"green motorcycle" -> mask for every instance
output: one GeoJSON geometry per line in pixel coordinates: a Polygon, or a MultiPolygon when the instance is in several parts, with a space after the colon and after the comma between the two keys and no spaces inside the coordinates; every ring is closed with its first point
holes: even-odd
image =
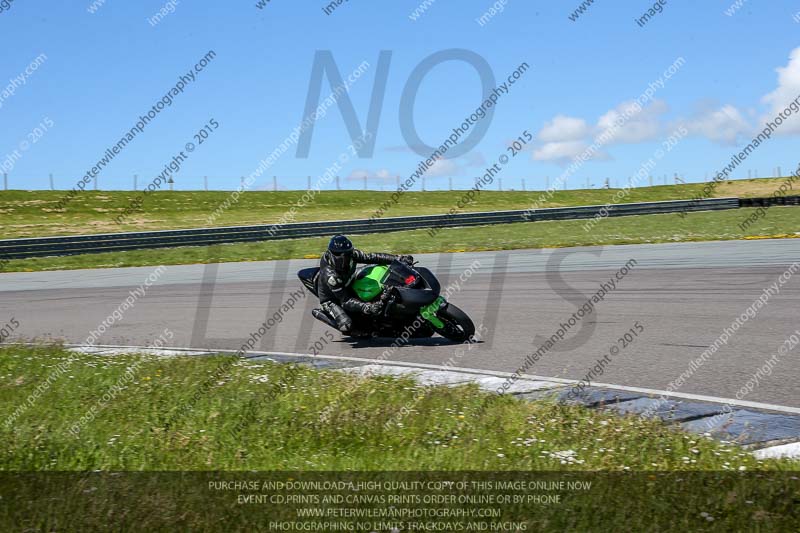
{"type": "MultiPolygon", "coordinates": [[[[384,303],[382,314],[375,316],[352,316],[355,328],[366,335],[396,337],[405,331],[415,337],[428,337],[436,333],[454,342],[464,342],[472,339],[475,329],[473,322],[465,313],[442,296],[439,282],[430,270],[424,267],[414,267],[394,260],[390,265],[368,265],[358,271],[351,286],[357,297],[366,302],[380,301],[384,303]]],[[[298,272],[298,277],[308,290],[317,295],[317,279],[320,269],[316,267],[303,269],[298,272]]],[[[320,310],[315,310],[314,316],[335,329],[335,322],[320,310]]]]}

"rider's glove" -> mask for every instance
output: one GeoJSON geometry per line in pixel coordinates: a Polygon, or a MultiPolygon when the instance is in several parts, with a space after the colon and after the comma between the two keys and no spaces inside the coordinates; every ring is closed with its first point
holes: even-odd
{"type": "Polygon", "coordinates": [[[414,260],[413,256],[409,255],[400,255],[398,259],[399,261],[408,265],[413,265],[414,260]]]}
{"type": "Polygon", "coordinates": [[[363,308],[364,314],[369,315],[379,315],[383,309],[383,305],[380,301],[375,303],[369,303],[365,304],[363,308]]]}

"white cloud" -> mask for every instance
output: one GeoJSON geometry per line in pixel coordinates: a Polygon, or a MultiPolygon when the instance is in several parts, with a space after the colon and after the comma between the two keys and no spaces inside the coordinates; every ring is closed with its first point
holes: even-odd
{"type": "Polygon", "coordinates": [[[466,166],[471,167],[482,167],[486,165],[486,161],[482,153],[478,151],[471,151],[461,157],[464,161],[466,166]]]}
{"type": "MultiPolygon", "coordinates": [[[[665,102],[658,100],[643,108],[633,102],[624,102],[600,116],[596,124],[590,127],[584,120],[563,115],[557,115],[542,128],[536,137],[543,143],[533,149],[533,160],[552,161],[564,163],[583,153],[593,140],[610,128],[614,128],[614,134],[607,144],[624,143],[638,143],[658,138],[663,132],[661,116],[669,110],[665,102]],[[622,120],[623,114],[628,117],[620,128],[615,128],[617,121],[622,120]]],[[[608,154],[598,149],[592,155],[591,159],[608,159],[608,154]]]]}
{"type": "MultiPolygon", "coordinates": [[[[762,98],[762,102],[770,106],[769,113],[762,118],[762,123],[773,120],[775,116],[781,112],[800,95],[800,46],[790,53],[789,61],[786,66],[777,68],[778,78],[778,85],[776,89],[762,98]]],[[[789,119],[784,121],[776,131],[780,134],[795,134],[800,133],[800,115],[795,111],[789,119]]]]}
{"type": "Polygon", "coordinates": [[[588,144],[584,141],[567,141],[563,142],[547,142],[533,150],[533,160],[547,161],[568,162],[581,153],[587,148],[588,144]]]}
{"type": "Polygon", "coordinates": [[[661,116],[668,111],[668,107],[663,100],[655,100],[644,108],[640,107],[632,101],[624,102],[600,117],[597,124],[597,137],[610,128],[627,113],[631,116],[618,128],[609,144],[620,143],[640,143],[658,138],[663,132],[661,116]]]}
{"type": "Polygon", "coordinates": [[[725,105],[720,108],[701,111],[690,118],[679,122],[692,134],[702,136],[712,141],[727,144],[735,144],[739,136],[750,131],[751,127],[737,108],[731,105],[725,105]]]}
{"type": "MultiPolygon", "coordinates": [[[[425,178],[455,177],[471,173],[473,168],[486,166],[486,159],[479,150],[473,150],[463,155],[452,159],[441,158],[435,161],[425,173],[425,178]]],[[[374,171],[362,168],[353,170],[345,179],[355,181],[362,181],[365,177],[369,180],[382,180],[388,182],[395,182],[399,173],[390,171],[385,168],[374,171]]],[[[388,151],[399,152],[413,152],[409,147],[393,146],[385,149],[388,151]]]]}
{"type": "Polygon", "coordinates": [[[452,159],[438,159],[433,164],[425,173],[425,177],[439,177],[456,175],[461,171],[461,167],[452,159]]]}
{"type": "Polygon", "coordinates": [[[564,115],[557,115],[549,122],[545,123],[544,127],[538,133],[537,138],[541,141],[547,143],[555,143],[569,141],[576,141],[584,139],[590,133],[590,129],[585,120],[573,117],[569,117],[564,115]]]}
{"type": "Polygon", "coordinates": [[[388,169],[380,169],[374,172],[364,169],[355,169],[345,178],[348,180],[363,180],[364,178],[371,179],[385,180],[387,181],[396,179],[396,174],[392,174],[388,169]]]}
{"type": "MultiPolygon", "coordinates": [[[[582,154],[590,144],[612,128],[614,133],[607,144],[632,144],[656,140],[662,138],[678,125],[686,127],[690,134],[723,144],[735,144],[743,135],[748,136],[761,130],[763,122],[771,121],[789,107],[794,113],[777,128],[778,135],[800,134],[800,105],[794,101],[800,96],[800,46],[791,51],[787,65],[777,68],[777,87],[760,100],[769,107],[768,111],[758,118],[759,124],[752,124],[759,112],[754,107],[744,111],[733,105],[705,105],[690,117],[667,121],[664,116],[669,110],[664,100],[654,100],[644,108],[632,101],[623,102],[601,115],[593,126],[582,118],[559,114],[545,123],[537,135],[537,142],[532,148],[533,160],[565,163],[582,154]],[[624,122],[619,128],[614,126],[620,122],[624,122]]],[[[594,159],[606,159],[609,155],[599,150],[594,153],[594,159]]]]}
{"type": "Polygon", "coordinates": [[[358,169],[353,171],[347,177],[347,179],[362,179],[365,177],[369,177],[370,173],[368,170],[362,169],[358,169]]]}

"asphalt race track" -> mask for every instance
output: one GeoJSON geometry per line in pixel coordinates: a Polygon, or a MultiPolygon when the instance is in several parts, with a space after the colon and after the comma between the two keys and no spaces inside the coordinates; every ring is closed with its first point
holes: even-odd
{"type": "MultiPolygon", "coordinates": [[[[57,339],[80,344],[149,276],[157,280],[95,343],[101,345],[148,345],[168,328],[174,335],[171,347],[237,349],[290,298],[299,302],[255,344],[255,350],[307,353],[317,340],[323,354],[379,359],[388,348],[387,360],[435,364],[456,361],[456,366],[511,372],[600,288],[632,258],[637,262],[591,312],[575,323],[555,346],[524,372],[540,376],[581,379],[637,320],[645,329],[634,341],[614,355],[596,382],[664,390],[710,345],[800,257],[800,240],[794,239],[596,247],[423,255],[416,258],[440,277],[442,285],[461,284],[449,299],[470,314],[476,325],[483,324],[488,334],[469,351],[438,338],[411,341],[408,345],[392,350],[391,340],[349,342],[336,333],[332,342],[326,339],[324,326],[309,315],[317,301],[298,295],[297,269],[316,264],[315,260],[167,266],[159,278],[152,267],[51,272],[0,274],[1,323],[13,316],[21,323],[10,340],[57,339]]],[[[720,349],[686,379],[679,392],[733,399],[737,392],[800,325],[800,269],[774,291],[754,316],[748,318],[720,349]]],[[[745,400],[800,408],[800,350],[799,346],[780,358],[771,376],[765,377],[745,400]]]]}

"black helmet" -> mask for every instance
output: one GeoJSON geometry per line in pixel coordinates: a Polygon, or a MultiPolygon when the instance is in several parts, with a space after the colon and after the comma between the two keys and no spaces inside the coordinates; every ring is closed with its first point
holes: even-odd
{"type": "Polygon", "coordinates": [[[329,262],[338,273],[345,273],[349,270],[352,254],[354,247],[352,242],[345,235],[336,235],[330,239],[327,253],[329,262]]]}

